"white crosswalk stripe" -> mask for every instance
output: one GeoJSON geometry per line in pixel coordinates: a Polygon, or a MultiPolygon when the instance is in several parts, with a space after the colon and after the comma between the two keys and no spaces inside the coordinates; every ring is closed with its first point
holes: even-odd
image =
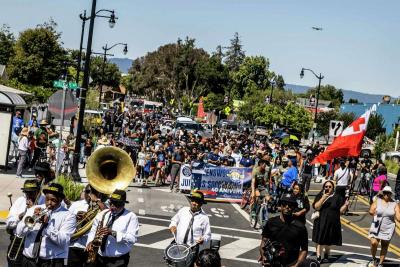
{"type": "MultiPolygon", "coordinates": [[[[245,231],[248,234],[255,234],[253,238],[238,236],[234,234],[243,233],[244,230],[222,227],[212,227],[212,232],[221,235],[221,246],[219,251],[222,258],[232,260],[251,263],[258,263],[256,258],[246,258],[242,256],[250,252],[254,253],[258,249],[260,242],[259,233],[249,231],[245,231]],[[219,231],[227,231],[228,229],[233,231],[233,235],[224,234],[219,231]]],[[[169,235],[168,224],[169,220],[159,218],[155,218],[143,216],[138,216],[139,218],[156,221],[165,225],[157,225],[149,223],[140,223],[140,227],[138,235],[138,241],[135,245],[139,247],[143,247],[163,250],[172,242],[173,238],[169,235]],[[158,240],[154,240],[154,234],[158,233],[161,238],[158,240]],[[152,236],[150,244],[146,238],[152,236]]],[[[351,262],[358,265],[367,263],[370,257],[369,250],[369,246],[357,246],[353,244],[344,243],[341,251],[333,248],[332,252],[342,255],[333,266],[339,266],[342,264],[351,262]],[[347,251],[345,249],[355,246],[366,251],[363,253],[355,253],[347,251]]],[[[309,252],[315,252],[315,246],[309,246],[309,252]]],[[[398,261],[398,259],[387,258],[387,260],[398,261]]]]}

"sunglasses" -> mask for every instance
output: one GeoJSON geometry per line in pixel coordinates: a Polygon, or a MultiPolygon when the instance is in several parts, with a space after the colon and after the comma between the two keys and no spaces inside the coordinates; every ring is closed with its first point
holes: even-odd
{"type": "Polygon", "coordinates": [[[91,190],[90,189],[86,189],[85,192],[85,193],[89,194],[87,193],[91,193],[91,190]]]}
{"type": "Polygon", "coordinates": [[[112,205],[118,208],[123,206],[124,204],[124,202],[118,202],[110,201],[110,207],[112,205]]]}

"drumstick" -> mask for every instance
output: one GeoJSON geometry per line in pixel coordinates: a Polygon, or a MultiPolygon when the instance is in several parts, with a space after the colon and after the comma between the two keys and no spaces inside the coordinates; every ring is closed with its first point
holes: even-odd
{"type": "Polygon", "coordinates": [[[178,243],[176,241],[176,237],[175,232],[172,232],[172,235],[173,233],[175,243],[178,243]]]}
{"type": "Polygon", "coordinates": [[[197,245],[196,242],[195,244],[185,249],[182,253],[183,254],[184,254],[190,249],[191,249],[197,245]]]}

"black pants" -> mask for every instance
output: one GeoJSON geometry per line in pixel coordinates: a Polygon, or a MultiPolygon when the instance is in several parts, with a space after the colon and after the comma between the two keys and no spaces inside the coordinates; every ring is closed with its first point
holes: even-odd
{"type": "Polygon", "coordinates": [[[39,259],[38,261],[35,259],[28,258],[24,256],[23,257],[22,262],[22,266],[27,267],[64,267],[64,259],[49,259],[51,260],[39,259]]]}
{"type": "Polygon", "coordinates": [[[126,254],[119,257],[103,257],[97,254],[96,267],[127,267],[129,262],[129,257],[130,259],[129,253],[126,254]]]}
{"type": "Polygon", "coordinates": [[[336,186],[335,192],[342,197],[343,201],[344,202],[340,204],[343,205],[345,201],[346,193],[347,186],[336,186]]]}
{"type": "Polygon", "coordinates": [[[70,247],[69,249],[68,258],[68,262],[67,266],[70,267],[81,267],[86,266],[85,264],[87,260],[87,251],[86,253],[84,249],[74,247],[70,247]]]}

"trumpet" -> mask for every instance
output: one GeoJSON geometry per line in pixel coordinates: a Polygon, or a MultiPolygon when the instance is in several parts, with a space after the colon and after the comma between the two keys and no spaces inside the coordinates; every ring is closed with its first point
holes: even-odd
{"type": "Polygon", "coordinates": [[[40,222],[41,218],[46,215],[49,215],[50,211],[48,208],[46,208],[42,210],[41,211],[38,215],[27,216],[24,221],[25,225],[30,229],[33,229],[36,224],[40,222]]]}

